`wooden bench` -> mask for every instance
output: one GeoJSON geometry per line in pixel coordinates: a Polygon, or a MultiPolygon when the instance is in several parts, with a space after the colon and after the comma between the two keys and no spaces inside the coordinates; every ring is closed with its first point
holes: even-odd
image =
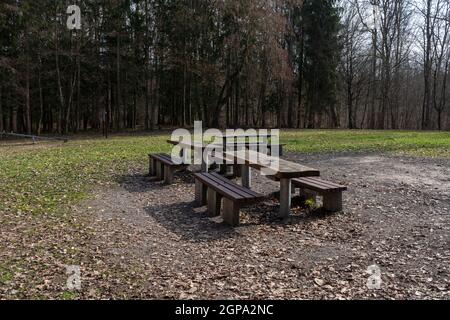
{"type": "Polygon", "coordinates": [[[323,198],[323,208],[329,211],[335,212],[342,210],[342,191],[347,190],[347,187],[342,185],[337,184],[323,180],[317,177],[306,177],[302,178],[292,179],[292,186],[300,188],[301,195],[309,199],[316,199],[316,193],[322,194],[323,198]]]}
{"type": "Polygon", "coordinates": [[[166,154],[149,154],[149,175],[157,177],[159,181],[164,180],[164,183],[168,184],[172,184],[175,171],[187,169],[187,164],[177,164],[172,161],[170,155],[166,154]]]}
{"type": "Polygon", "coordinates": [[[251,204],[263,198],[264,196],[241,186],[216,173],[195,173],[195,195],[196,203],[200,206],[207,204],[208,212],[212,217],[220,215],[221,211],[221,204],[223,198],[223,207],[222,216],[225,222],[233,226],[239,225],[239,211],[242,206],[251,204]]]}

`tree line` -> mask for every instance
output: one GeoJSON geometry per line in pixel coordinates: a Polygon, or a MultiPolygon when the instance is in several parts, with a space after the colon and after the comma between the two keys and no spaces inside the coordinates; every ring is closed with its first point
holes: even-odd
{"type": "Polygon", "coordinates": [[[212,127],[358,128],[381,129],[450,129],[450,106],[445,100],[450,93],[448,82],[450,58],[450,0],[140,0],[56,1],[0,0],[0,130],[33,133],[73,133],[89,130],[153,130],[164,126],[189,127],[197,119],[212,127]],[[81,30],[67,29],[67,7],[74,4],[81,8],[81,30]]]}

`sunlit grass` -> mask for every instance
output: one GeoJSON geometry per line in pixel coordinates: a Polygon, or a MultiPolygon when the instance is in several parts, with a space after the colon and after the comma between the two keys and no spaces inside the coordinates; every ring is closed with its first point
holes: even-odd
{"type": "Polygon", "coordinates": [[[410,155],[437,157],[450,157],[450,132],[427,132],[405,131],[373,131],[339,130],[315,130],[293,131],[288,130],[281,133],[281,141],[286,144],[286,150],[293,152],[304,152],[308,153],[319,152],[354,151],[373,151],[403,153],[410,155]]]}

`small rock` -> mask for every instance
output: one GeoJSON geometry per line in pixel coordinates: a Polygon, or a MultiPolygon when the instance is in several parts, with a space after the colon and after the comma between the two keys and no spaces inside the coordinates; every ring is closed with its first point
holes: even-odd
{"type": "Polygon", "coordinates": [[[319,278],[315,278],[314,281],[318,286],[320,286],[324,285],[325,281],[324,280],[319,278]]]}

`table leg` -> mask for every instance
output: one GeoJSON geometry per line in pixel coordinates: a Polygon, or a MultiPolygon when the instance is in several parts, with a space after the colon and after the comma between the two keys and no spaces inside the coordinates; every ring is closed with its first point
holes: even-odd
{"type": "Polygon", "coordinates": [[[207,173],[208,171],[208,166],[206,162],[204,161],[202,161],[201,170],[203,172],[207,173]]]}
{"type": "Polygon", "coordinates": [[[288,217],[290,213],[291,203],[291,179],[280,179],[280,211],[279,216],[282,217],[288,217]]]}
{"type": "Polygon", "coordinates": [[[241,165],[241,172],[242,178],[241,176],[242,186],[250,189],[251,187],[251,169],[249,166],[245,165],[241,165]]]}
{"type": "Polygon", "coordinates": [[[201,172],[208,173],[209,169],[209,165],[207,161],[206,162],[203,156],[203,152],[202,154],[202,157],[201,172]]]}

